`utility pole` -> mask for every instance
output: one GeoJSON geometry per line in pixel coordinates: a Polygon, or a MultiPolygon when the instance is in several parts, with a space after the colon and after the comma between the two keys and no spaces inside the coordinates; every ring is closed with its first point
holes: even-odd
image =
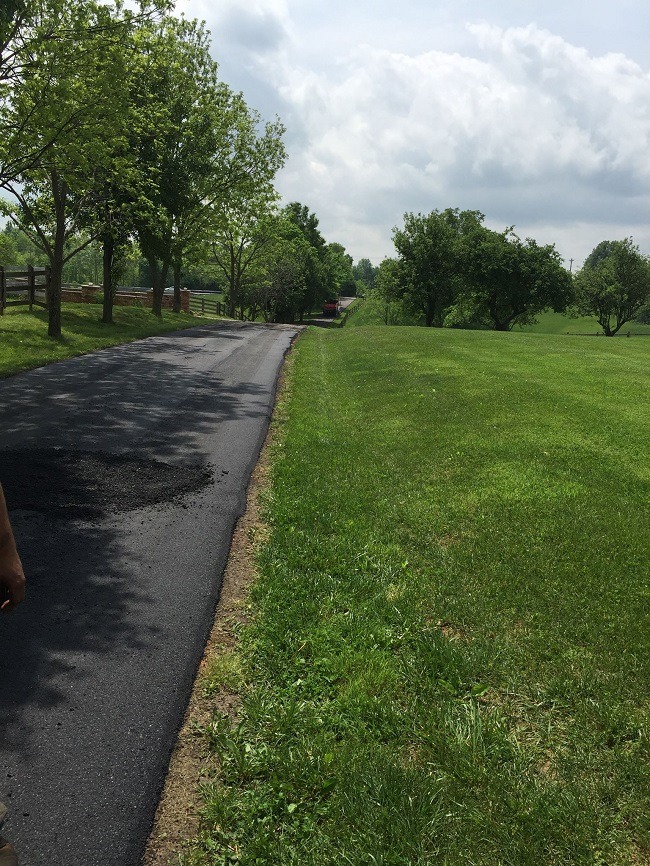
{"type": "Polygon", "coordinates": [[[572,257],[570,260],[570,268],[569,270],[571,274],[572,272],[572,267],[574,259],[572,257]]]}

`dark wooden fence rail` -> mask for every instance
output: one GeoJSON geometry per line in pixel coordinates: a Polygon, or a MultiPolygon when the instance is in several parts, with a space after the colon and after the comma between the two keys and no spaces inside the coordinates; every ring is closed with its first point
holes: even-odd
{"type": "Polygon", "coordinates": [[[203,314],[208,313],[213,315],[222,316],[226,316],[226,308],[224,303],[214,298],[208,298],[191,293],[190,298],[190,311],[203,314]]]}
{"type": "Polygon", "coordinates": [[[0,265],[0,315],[4,314],[5,308],[9,306],[29,305],[31,311],[34,305],[46,308],[50,276],[49,268],[43,268],[37,269],[31,266],[22,271],[14,270],[8,270],[0,265]]]}

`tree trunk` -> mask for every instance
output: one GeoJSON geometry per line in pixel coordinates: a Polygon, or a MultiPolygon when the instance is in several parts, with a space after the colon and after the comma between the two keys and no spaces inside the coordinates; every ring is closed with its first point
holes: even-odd
{"type": "Polygon", "coordinates": [[[61,338],[61,294],[62,272],[62,262],[50,259],[50,281],[48,295],[48,336],[56,338],[61,338]]]}
{"type": "Polygon", "coordinates": [[[103,240],[103,309],[102,322],[108,324],[113,324],[113,304],[114,298],[113,281],[112,277],[113,273],[113,269],[114,251],[115,245],[113,236],[111,232],[107,231],[103,240]]]}
{"type": "Polygon", "coordinates": [[[237,272],[235,252],[232,243],[229,250],[230,263],[228,279],[229,289],[227,303],[227,313],[230,318],[235,318],[236,305],[238,300],[237,281],[237,272]]]}
{"type": "Polygon", "coordinates": [[[238,300],[238,295],[237,288],[235,282],[231,281],[229,294],[228,297],[228,308],[227,306],[228,317],[234,319],[236,318],[236,312],[238,300]]]}
{"type": "Polygon", "coordinates": [[[152,312],[157,318],[162,318],[162,301],[169,265],[170,264],[163,262],[162,267],[154,256],[147,260],[149,261],[153,293],[152,308],[152,312]]]}
{"type": "Polygon", "coordinates": [[[181,262],[175,262],[173,267],[174,275],[174,289],[173,308],[173,312],[177,314],[181,312],[181,269],[181,262]]]}
{"type": "Polygon", "coordinates": [[[48,295],[48,336],[60,339],[61,333],[61,294],[63,265],[65,241],[65,216],[67,196],[67,187],[65,181],[60,181],[57,172],[53,169],[50,179],[55,209],[56,223],[55,236],[50,259],[50,285],[48,295]]]}
{"type": "Polygon", "coordinates": [[[427,327],[432,327],[434,323],[435,315],[435,299],[429,295],[426,300],[424,309],[425,315],[425,322],[427,327]]]}

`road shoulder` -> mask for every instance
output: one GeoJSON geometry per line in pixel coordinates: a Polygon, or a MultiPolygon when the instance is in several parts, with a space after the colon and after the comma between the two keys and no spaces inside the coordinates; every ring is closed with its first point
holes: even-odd
{"type": "MultiPolygon", "coordinates": [[[[261,517],[261,496],[268,483],[270,464],[269,452],[273,439],[274,428],[272,423],[248,486],[246,511],[236,523],[213,625],[195,680],[187,710],[170,760],[169,769],[141,866],[177,866],[180,853],[185,852],[199,830],[202,801],[200,786],[214,775],[214,759],[209,756],[201,730],[210,720],[214,712],[227,714],[236,719],[239,703],[239,695],[223,688],[215,694],[205,695],[206,672],[221,658],[232,652],[236,644],[236,632],[247,620],[249,591],[256,577],[256,552],[265,537],[266,528],[261,517]]],[[[277,394],[281,392],[284,376],[281,372],[277,394]]]]}

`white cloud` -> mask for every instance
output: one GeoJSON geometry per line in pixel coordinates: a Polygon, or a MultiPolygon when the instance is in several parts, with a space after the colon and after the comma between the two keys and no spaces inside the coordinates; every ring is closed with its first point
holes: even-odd
{"type": "Polygon", "coordinates": [[[412,56],[366,46],[353,51],[335,76],[286,67],[277,86],[307,132],[283,176],[282,185],[292,197],[311,193],[310,204],[336,232],[339,226],[383,222],[387,230],[403,211],[452,206],[478,208],[500,223],[555,224],[596,219],[605,224],[628,224],[645,217],[649,202],[650,78],[639,66],[620,55],[594,56],[535,26],[505,30],[485,25],[472,26],[480,58],[434,51],[412,56]]]}
{"type": "MultiPolygon", "coordinates": [[[[451,49],[451,15],[446,15],[445,45],[422,51],[422,34],[413,40],[419,49],[409,51],[406,31],[401,27],[396,51],[387,32],[382,35],[375,15],[367,44],[358,44],[364,17],[356,6],[352,18],[341,21],[341,10],[333,6],[327,30],[308,30],[309,8],[286,0],[255,0],[247,6],[228,0],[211,12],[214,41],[224,77],[243,89],[249,102],[269,118],[278,111],[286,125],[290,158],[278,181],[286,200],[298,199],[317,213],[327,239],[342,242],[357,259],[365,255],[376,260],[392,252],[391,229],[406,211],[426,211],[449,206],[482,210],[494,227],[515,224],[522,235],[557,230],[558,248],[569,258],[582,259],[596,243],[620,230],[639,239],[647,237],[650,206],[650,75],[625,54],[591,52],[538,25],[510,27],[483,22],[456,29],[457,50],[451,49]],[[344,36],[334,43],[337,26],[344,36]]],[[[512,4],[498,3],[502,20],[512,4]]],[[[197,14],[197,0],[187,0],[193,14],[197,14]]],[[[460,6],[466,10],[478,6],[465,0],[460,6]]]]}

